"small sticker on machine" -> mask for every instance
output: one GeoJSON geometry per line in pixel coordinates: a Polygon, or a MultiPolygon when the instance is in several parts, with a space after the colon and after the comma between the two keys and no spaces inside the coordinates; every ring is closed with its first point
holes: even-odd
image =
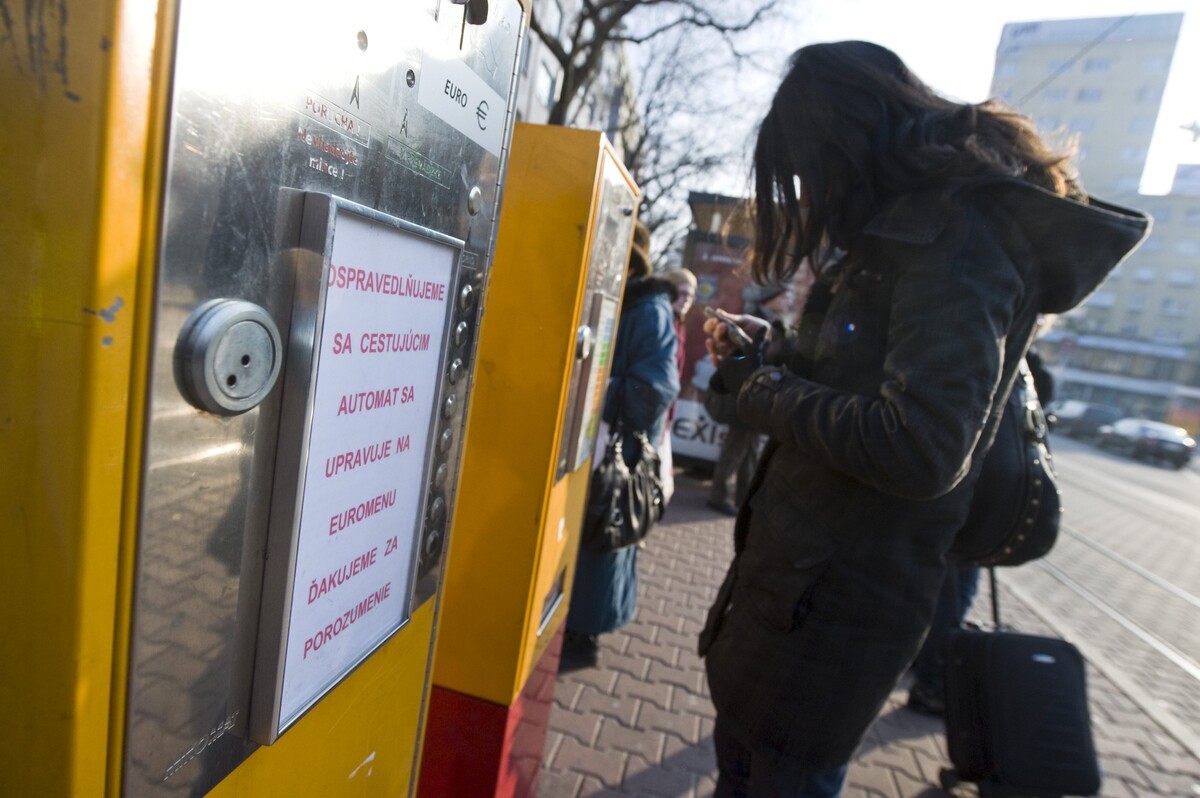
{"type": "Polygon", "coordinates": [[[441,60],[427,55],[422,68],[418,98],[420,105],[494,155],[499,156],[502,148],[506,107],[504,99],[463,62],[456,60],[441,60]]]}

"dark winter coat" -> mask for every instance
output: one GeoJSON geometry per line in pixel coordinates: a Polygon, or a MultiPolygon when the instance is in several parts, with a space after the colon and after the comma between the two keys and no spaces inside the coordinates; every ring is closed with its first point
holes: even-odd
{"type": "Polygon", "coordinates": [[[1149,220],[1135,211],[1068,200],[1016,180],[1003,180],[964,190],[950,200],[931,193],[900,197],[870,223],[858,252],[817,281],[782,369],[761,369],[739,392],[738,413],[771,440],[735,530],[737,553],[701,637],[712,697],[723,723],[757,753],[797,770],[828,769],[846,763],[914,655],[929,624],[950,541],[966,516],[975,478],[1039,313],[1061,313],[1080,303],[1145,234],[1149,220]]]}
{"type": "MultiPolygon", "coordinates": [[[[625,290],[604,408],[604,419],[612,427],[619,414],[627,433],[623,440],[623,450],[628,458],[638,450],[633,431],[645,431],[652,443],[657,443],[663,433],[667,412],[679,391],[679,379],[676,364],[676,345],[670,283],[657,278],[638,278],[630,281],[625,290]]],[[[636,608],[636,580],[637,546],[630,546],[611,553],[596,553],[580,548],[567,623],[572,631],[584,634],[597,634],[610,631],[629,622],[636,608]]],[[[607,442],[598,441],[599,448],[607,442]]]]}
{"type": "Polygon", "coordinates": [[[626,429],[644,431],[653,443],[660,438],[665,424],[666,414],[680,389],[676,357],[678,345],[671,299],[674,294],[672,284],[660,278],[648,277],[632,279],[625,290],[605,402],[604,418],[611,426],[620,414],[626,429]]]}

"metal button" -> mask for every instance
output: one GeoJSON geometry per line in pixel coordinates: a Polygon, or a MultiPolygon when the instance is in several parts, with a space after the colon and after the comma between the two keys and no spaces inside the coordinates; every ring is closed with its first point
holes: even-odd
{"type": "Polygon", "coordinates": [[[424,542],[424,552],[427,558],[434,558],[440,551],[442,535],[440,529],[431,529],[426,534],[424,542]]]}
{"type": "Polygon", "coordinates": [[[456,358],[449,367],[447,377],[451,385],[457,384],[465,372],[465,367],[461,358],[456,358]]]}
{"type": "Polygon", "coordinates": [[[453,340],[455,345],[461,347],[467,340],[469,332],[469,327],[466,321],[462,321],[457,324],[453,333],[453,340]]]}
{"type": "Polygon", "coordinates": [[[441,463],[435,470],[432,482],[435,487],[440,489],[444,487],[448,479],[449,473],[449,466],[445,463],[441,463]]]}
{"type": "Polygon", "coordinates": [[[475,290],[473,286],[469,285],[464,285],[460,291],[459,300],[460,307],[464,310],[469,310],[472,306],[474,302],[474,298],[475,290]]]}
{"type": "Polygon", "coordinates": [[[453,418],[457,409],[457,399],[455,394],[451,393],[445,398],[442,410],[443,417],[448,420],[453,418]]]}
{"type": "Polygon", "coordinates": [[[452,429],[446,429],[440,435],[438,443],[438,448],[440,453],[445,454],[449,452],[454,441],[454,433],[452,429]]]}

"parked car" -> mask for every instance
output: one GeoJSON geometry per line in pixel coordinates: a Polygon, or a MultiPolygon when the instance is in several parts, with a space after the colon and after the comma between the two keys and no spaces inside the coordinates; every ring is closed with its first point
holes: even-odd
{"type": "Polygon", "coordinates": [[[1185,429],[1166,423],[1139,418],[1125,418],[1100,428],[1098,442],[1101,447],[1124,452],[1139,460],[1161,459],[1170,462],[1177,470],[1188,464],[1196,449],[1196,442],[1185,429]]]}
{"type": "Polygon", "coordinates": [[[1052,429],[1057,433],[1082,440],[1093,440],[1102,426],[1114,424],[1125,415],[1121,408],[1077,400],[1063,400],[1052,404],[1047,410],[1047,419],[1052,429]]]}

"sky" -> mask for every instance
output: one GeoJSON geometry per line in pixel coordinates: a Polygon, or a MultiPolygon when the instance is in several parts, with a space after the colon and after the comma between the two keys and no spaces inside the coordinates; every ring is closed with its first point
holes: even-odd
{"type": "Polygon", "coordinates": [[[1177,12],[1185,15],[1142,185],[1142,193],[1159,194],[1168,191],[1177,163],[1200,163],[1200,141],[1192,142],[1192,134],[1178,127],[1200,120],[1200,0],[938,0],[808,0],[800,5],[792,50],[807,43],[848,39],[866,39],[893,49],[921,79],[943,94],[963,101],[978,102],[987,98],[1001,31],[1005,23],[1016,22],[1177,12]]]}

